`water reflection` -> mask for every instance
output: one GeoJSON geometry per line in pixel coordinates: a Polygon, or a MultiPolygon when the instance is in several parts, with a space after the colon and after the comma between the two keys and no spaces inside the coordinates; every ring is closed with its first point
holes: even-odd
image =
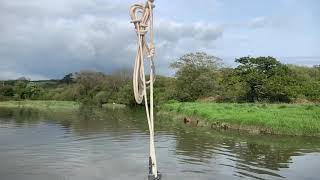
{"type": "MultiPolygon", "coordinates": [[[[28,109],[0,109],[0,175],[4,180],[25,179],[104,179],[128,179],[144,179],[146,170],[146,153],[148,149],[148,131],[144,111],[140,109],[97,109],[84,107],[78,111],[70,112],[39,111],[28,109]],[[46,177],[51,173],[50,178],[46,177]]],[[[313,166],[320,166],[320,140],[316,138],[286,137],[276,136],[253,136],[231,132],[219,132],[203,128],[192,128],[179,123],[173,123],[167,120],[159,119],[156,124],[157,130],[157,145],[160,167],[165,179],[240,179],[244,178],[261,179],[298,179],[302,177],[311,179],[320,175],[317,170],[309,170],[307,175],[297,171],[295,167],[308,162],[309,155],[313,157],[313,166]],[[302,158],[297,161],[296,157],[302,158]]]]}
{"type": "Polygon", "coordinates": [[[271,176],[280,178],[284,178],[279,171],[284,168],[289,168],[292,161],[292,156],[302,156],[311,152],[319,152],[320,143],[319,139],[315,138],[284,137],[276,136],[255,136],[241,135],[234,133],[223,134],[210,131],[199,131],[199,129],[188,129],[184,128],[176,131],[177,137],[177,155],[182,155],[187,158],[184,162],[188,162],[192,156],[193,157],[192,161],[207,163],[207,159],[215,158],[215,156],[223,156],[227,158],[218,165],[234,168],[236,169],[236,175],[241,176],[252,177],[260,180],[262,176],[265,177],[271,176]]]}

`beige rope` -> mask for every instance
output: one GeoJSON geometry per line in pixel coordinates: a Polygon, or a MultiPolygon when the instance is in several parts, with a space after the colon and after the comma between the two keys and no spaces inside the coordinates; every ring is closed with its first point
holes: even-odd
{"type": "Polygon", "coordinates": [[[153,84],[155,80],[155,75],[154,58],[155,52],[154,43],[153,20],[153,16],[154,0],[147,0],[146,5],[136,4],[132,5],[130,9],[130,14],[132,21],[134,24],[138,39],[138,47],[135,61],[133,77],[133,82],[134,96],[137,103],[141,104],[144,99],[150,134],[150,157],[152,168],[152,173],[156,178],[158,175],[155,150],[154,139],[154,128],[153,95],[153,84]],[[150,78],[147,82],[145,76],[144,64],[145,54],[150,61],[150,78]],[[150,89],[150,112],[148,106],[147,87],[151,88],[150,89]],[[146,40],[146,35],[149,30],[150,34],[150,43],[148,44],[146,40]]]}

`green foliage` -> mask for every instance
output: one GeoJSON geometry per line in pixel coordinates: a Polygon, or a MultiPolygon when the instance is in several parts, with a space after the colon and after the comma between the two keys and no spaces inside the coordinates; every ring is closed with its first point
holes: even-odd
{"type": "Polygon", "coordinates": [[[56,100],[63,101],[61,100],[72,101],[79,101],[81,98],[81,89],[82,91],[81,85],[75,84],[71,85],[65,86],[60,86],[56,88],[53,89],[49,88],[45,90],[45,93],[43,93],[41,98],[39,99],[48,100],[56,100]]]}
{"type": "Polygon", "coordinates": [[[76,73],[76,80],[77,84],[80,84],[82,89],[81,93],[84,93],[80,95],[82,95],[87,97],[93,98],[95,94],[97,91],[101,91],[105,86],[106,81],[106,77],[103,73],[99,72],[85,71],[83,71],[79,73],[76,73]]]}
{"type": "Polygon", "coordinates": [[[168,101],[174,99],[176,99],[176,79],[170,77],[158,76],[156,78],[156,82],[154,85],[154,101],[156,104],[157,105],[168,101]]]}
{"type": "Polygon", "coordinates": [[[15,91],[18,98],[23,99],[25,98],[24,94],[26,86],[27,86],[27,82],[25,81],[20,81],[20,80],[16,82],[14,88],[15,91]]]}
{"type": "Polygon", "coordinates": [[[306,99],[310,101],[319,101],[320,99],[320,68],[318,68],[318,66],[311,67],[313,68],[308,67],[292,65],[289,65],[289,74],[291,78],[291,83],[289,87],[290,94],[293,98],[297,99],[299,98],[306,99]]]}
{"type": "Polygon", "coordinates": [[[108,103],[111,96],[111,92],[109,91],[101,91],[99,92],[95,95],[93,99],[95,104],[100,107],[102,107],[102,105],[108,103]]]}
{"type": "Polygon", "coordinates": [[[73,83],[74,80],[73,75],[74,74],[70,73],[66,75],[63,77],[64,78],[60,80],[62,84],[63,83],[69,84],[73,83]]]}
{"type": "MultiPolygon", "coordinates": [[[[156,106],[171,100],[184,101],[229,102],[286,102],[301,103],[320,102],[320,66],[316,65],[312,67],[282,64],[276,59],[272,57],[242,57],[236,60],[238,66],[234,68],[223,67],[220,59],[214,56],[199,52],[184,55],[171,64],[171,68],[177,69],[174,77],[157,76],[154,86],[154,101],[156,106]]],[[[125,69],[121,69],[110,74],[105,74],[100,72],[84,71],[72,74],[68,74],[61,80],[53,80],[31,81],[26,78],[21,78],[17,80],[3,81],[0,85],[0,100],[43,100],[74,101],[101,107],[103,104],[112,103],[131,105],[136,105],[133,95],[131,70],[125,69]]]]}
{"type": "Polygon", "coordinates": [[[245,95],[247,91],[246,83],[245,83],[242,81],[241,81],[240,77],[236,75],[235,70],[232,68],[223,68],[222,70],[221,68],[222,79],[220,82],[221,90],[219,99],[216,99],[217,102],[240,102],[245,95]]]}
{"type": "Polygon", "coordinates": [[[211,56],[205,53],[201,53],[193,53],[187,54],[181,57],[175,62],[171,64],[171,68],[177,69],[176,76],[177,80],[176,83],[176,95],[178,100],[183,101],[192,101],[196,100],[201,97],[211,96],[216,94],[219,89],[219,83],[220,75],[218,71],[221,65],[221,59],[217,57],[211,56]]]}
{"type": "Polygon", "coordinates": [[[118,92],[116,92],[114,97],[113,98],[112,97],[110,102],[113,103],[119,104],[123,104],[127,105],[132,106],[136,105],[135,98],[134,100],[134,95],[133,91],[132,82],[129,82],[121,88],[120,89],[118,92]]]}
{"type": "Polygon", "coordinates": [[[288,84],[289,80],[288,71],[288,67],[282,64],[273,57],[256,57],[258,58],[250,57],[243,57],[235,60],[236,62],[241,64],[235,69],[235,76],[237,76],[239,82],[244,83],[246,89],[246,93],[244,97],[246,101],[251,102],[260,101],[283,102],[289,102],[289,95],[286,88],[288,84]]]}
{"type": "Polygon", "coordinates": [[[13,97],[14,95],[14,90],[12,86],[8,85],[2,85],[4,86],[0,86],[0,96],[2,96],[13,97]]]}
{"type": "Polygon", "coordinates": [[[39,95],[40,96],[42,92],[42,90],[36,83],[30,82],[30,84],[29,82],[23,92],[23,99],[29,99],[33,100],[38,99],[39,95]]]}

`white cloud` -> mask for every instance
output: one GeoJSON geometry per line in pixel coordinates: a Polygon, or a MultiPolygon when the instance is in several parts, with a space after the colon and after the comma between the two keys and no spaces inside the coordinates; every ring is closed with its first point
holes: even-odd
{"type": "MultiPolygon", "coordinates": [[[[61,77],[65,74],[83,69],[94,69],[100,71],[109,72],[117,68],[125,66],[132,66],[134,59],[135,47],[136,39],[133,25],[129,24],[128,9],[128,4],[111,1],[61,0],[56,1],[42,0],[29,0],[29,2],[13,0],[1,0],[0,5],[0,66],[7,66],[6,71],[0,74],[0,78],[17,78],[23,75],[35,78],[56,78],[61,77]]],[[[192,23],[185,23],[163,20],[159,22],[156,18],[155,31],[156,29],[157,53],[157,65],[159,65],[159,72],[163,74],[168,72],[169,61],[189,50],[194,51],[203,49],[203,46],[209,46],[223,34],[223,27],[212,24],[196,22],[192,23]]]]}

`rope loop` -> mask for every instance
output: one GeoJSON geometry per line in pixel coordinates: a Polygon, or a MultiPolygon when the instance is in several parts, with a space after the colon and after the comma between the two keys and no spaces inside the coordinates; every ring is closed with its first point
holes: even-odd
{"type": "Polygon", "coordinates": [[[148,122],[149,129],[150,133],[150,145],[149,168],[149,179],[154,178],[151,179],[160,179],[161,177],[160,173],[157,171],[157,167],[155,151],[154,136],[154,125],[153,102],[153,84],[155,80],[155,67],[154,63],[155,49],[154,43],[153,20],[153,16],[154,0],[148,0],[145,5],[139,4],[135,4],[131,6],[130,11],[131,21],[134,25],[138,41],[138,47],[135,62],[133,76],[133,84],[134,96],[137,103],[140,104],[144,101],[148,122]],[[145,55],[150,61],[150,77],[148,81],[146,80],[145,73],[144,65],[145,55]],[[150,109],[147,94],[147,90],[148,86],[150,90],[150,109]],[[146,37],[145,37],[148,32],[150,33],[149,44],[147,41],[146,37]]]}
{"type": "MultiPolygon", "coordinates": [[[[145,5],[139,4],[135,4],[131,6],[130,10],[130,14],[132,21],[130,22],[134,24],[135,29],[138,39],[138,48],[135,63],[133,82],[134,89],[135,99],[138,104],[142,103],[144,95],[143,90],[144,92],[144,85],[151,84],[143,81],[144,71],[143,62],[146,56],[154,65],[155,48],[153,40],[154,40],[153,27],[153,13],[154,3],[153,5],[154,0],[148,0],[145,5]],[[150,42],[147,44],[145,35],[150,31],[150,42]]],[[[152,64],[153,71],[152,70],[153,75],[152,80],[155,81],[155,74],[154,67],[152,64]]]]}

